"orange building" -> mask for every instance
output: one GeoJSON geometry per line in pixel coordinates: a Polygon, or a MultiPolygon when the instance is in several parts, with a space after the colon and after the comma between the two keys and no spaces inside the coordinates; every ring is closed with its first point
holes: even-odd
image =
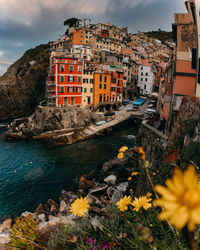
{"type": "Polygon", "coordinates": [[[56,56],[51,58],[50,63],[50,71],[48,76],[47,87],[47,101],[49,105],[56,106],[81,105],[82,103],[82,77],[83,67],[82,63],[77,59],[70,57],[56,57],[56,56]]]}
{"type": "Polygon", "coordinates": [[[73,33],[72,38],[72,45],[78,44],[78,45],[87,43],[85,41],[85,29],[79,29],[73,33]]]}
{"type": "Polygon", "coordinates": [[[108,102],[110,101],[111,91],[111,74],[107,72],[103,73],[94,73],[94,78],[93,95],[93,104],[96,105],[97,103],[104,102],[108,102]]]}

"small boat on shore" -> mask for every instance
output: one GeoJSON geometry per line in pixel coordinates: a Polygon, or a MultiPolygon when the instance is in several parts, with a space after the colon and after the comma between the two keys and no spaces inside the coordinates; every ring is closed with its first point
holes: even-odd
{"type": "Polygon", "coordinates": [[[97,121],[96,126],[100,126],[106,123],[106,121],[104,120],[99,122],[98,123],[97,121]]]}

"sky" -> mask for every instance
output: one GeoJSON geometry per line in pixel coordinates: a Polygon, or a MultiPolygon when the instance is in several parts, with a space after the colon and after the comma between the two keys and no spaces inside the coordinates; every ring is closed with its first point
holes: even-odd
{"type": "Polygon", "coordinates": [[[170,31],[174,13],[185,12],[184,0],[0,0],[0,75],[4,73],[9,65],[13,63],[17,59],[22,56],[25,51],[40,44],[55,40],[66,31],[66,27],[63,26],[63,22],[67,19],[72,17],[81,18],[88,18],[92,19],[92,23],[107,22],[114,24],[120,27],[128,27],[128,31],[131,33],[135,33],[138,31],[148,31],[160,29],[170,31]]]}

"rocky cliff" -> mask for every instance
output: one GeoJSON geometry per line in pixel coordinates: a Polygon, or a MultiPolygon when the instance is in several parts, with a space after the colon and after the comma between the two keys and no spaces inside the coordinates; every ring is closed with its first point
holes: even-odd
{"type": "Polygon", "coordinates": [[[23,118],[16,119],[10,124],[10,128],[9,132],[5,134],[5,140],[34,139],[38,139],[43,141],[50,146],[56,146],[70,144],[87,138],[93,135],[93,131],[89,129],[93,123],[95,123],[103,119],[102,115],[90,112],[90,110],[84,109],[77,107],[72,106],[60,108],[50,107],[46,107],[38,106],[35,111],[31,116],[23,118]]]}
{"type": "Polygon", "coordinates": [[[0,120],[4,120],[16,118],[29,115],[34,112],[35,108],[42,99],[43,101],[45,94],[45,84],[49,62],[49,44],[44,44],[46,45],[41,45],[27,51],[25,53],[22,57],[9,67],[7,71],[4,75],[0,77],[0,120]]]}

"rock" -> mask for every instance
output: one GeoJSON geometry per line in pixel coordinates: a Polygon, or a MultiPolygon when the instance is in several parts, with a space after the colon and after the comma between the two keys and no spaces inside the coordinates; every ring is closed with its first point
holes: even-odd
{"type": "Polygon", "coordinates": [[[58,225],[63,225],[68,224],[75,225],[75,223],[72,219],[71,217],[67,216],[58,216],[58,217],[50,215],[48,218],[49,218],[49,221],[47,222],[43,222],[39,223],[37,227],[38,229],[42,234],[46,232],[52,227],[54,227],[58,225]]]}
{"type": "Polygon", "coordinates": [[[114,175],[110,175],[104,179],[104,183],[105,181],[108,185],[109,184],[115,185],[117,177],[114,175]]]}
{"type": "Polygon", "coordinates": [[[77,194],[76,196],[73,192],[69,191],[63,190],[61,191],[61,195],[59,199],[61,202],[63,200],[67,203],[71,203],[77,198],[77,194]]]}
{"type": "Polygon", "coordinates": [[[117,190],[115,190],[111,198],[112,203],[114,203],[114,204],[122,198],[123,198],[123,193],[121,191],[117,190]]]}
{"type": "Polygon", "coordinates": [[[109,198],[112,203],[116,203],[118,201],[123,197],[123,193],[115,188],[113,187],[109,187],[107,190],[107,194],[109,198]]]}
{"type": "Polygon", "coordinates": [[[41,214],[44,210],[43,204],[41,202],[36,209],[35,208],[34,214],[41,214]]]}
{"type": "Polygon", "coordinates": [[[60,204],[60,208],[59,209],[60,213],[63,213],[67,211],[67,205],[65,201],[61,200],[60,204]]]}
{"type": "Polygon", "coordinates": [[[50,198],[47,202],[47,203],[50,207],[50,213],[52,214],[56,214],[58,212],[59,206],[56,202],[51,199],[50,198]]]}
{"type": "Polygon", "coordinates": [[[89,191],[90,194],[95,193],[100,193],[104,191],[108,188],[108,185],[104,184],[98,183],[94,188],[89,191]]]}
{"type": "Polygon", "coordinates": [[[97,197],[90,194],[89,193],[86,197],[86,198],[89,202],[90,205],[94,205],[95,204],[102,207],[102,203],[101,202],[97,197]]]}
{"type": "Polygon", "coordinates": [[[46,217],[44,213],[39,215],[38,216],[38,220],[39,218],[40,222],[45,222],[46,221],[46,217]]]}
{"type": "Polygon", "coordinates": [[[8,233],[1,233],[0,236],[0,248],[1,250],[6,249],[10,249],[6,246],[10,243],[10,237],[9,239],[10,234],[8,233]]]}
{"type": "Polygon", "coordinates": [[[0,76],[0,120],[4,120],[11,119],[19,117],[23,117],[31,114],[40,101],[45,99],[45,84],[47,75],[47,71],[49,64],[49,44],[44,45],[40,45],[33,49],[26,51],[24,55],[10,66],[7,71],[3,76],[0,76]],[[35,60],[35,65],[30,65],[29,62],[35,60]]]}
{"type": "Polygon", "coordinates": [[[10,230],[12,221],[11,219],[7,219],[7,220],[3,222],[4,223],[0,225],[0,233],[4,232],[8,230],[10,230]]]}
{"type": "Polygon", "coordinates": [[[116,187],[119,191],[124,192],[126,191],[129,185],[128,182],[123,182],[121,183],[117,186],[116,187]]]}
{"type": "Polygon", "coordinates": [[[29,215],[35,216],[34,215],[34,214],[30,212],[26,211],[27,212],[23,212],[21,215],[21,216],[26,217],[29,215]]]}

